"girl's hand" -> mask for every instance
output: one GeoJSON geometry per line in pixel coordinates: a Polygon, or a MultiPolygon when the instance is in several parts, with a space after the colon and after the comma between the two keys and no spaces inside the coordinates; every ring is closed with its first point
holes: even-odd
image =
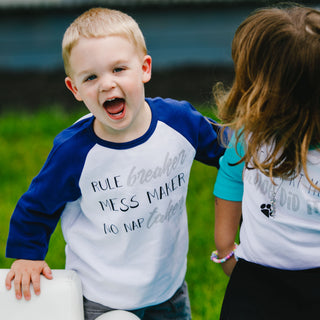
{"type": "Polygon", "coordinates": [[[235,258],[233,257],[235,256],[232,257],[228,260],[225,262],[221,264],[223,270],[226,275],[230,277],[233,270],[237,262],[235,258]]]}
{"type": "Polygon", "coordinates": [[[30,283],[34,284],[33,285],[34,291],[36,295],[40,295],[40,275],[42,274],[48,279],[52,279],[52,272],[50,268],[45,261],[38,261],[18,259],[12,264],[11,269],[7,275],[5,282],[6,287],[9,291],[11,289],[11,285],[12,279],[14,282],[14,286],[16,298],[20,299],[24,296],[25,300],[31,300],[30,283]]]}

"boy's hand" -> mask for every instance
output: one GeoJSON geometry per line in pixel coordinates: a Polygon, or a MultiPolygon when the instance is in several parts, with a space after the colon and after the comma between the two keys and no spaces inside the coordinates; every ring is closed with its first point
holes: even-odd
{"type": "Polygon", "coordinates": [[[16,297],[17,299],[21,299],[23,295],[26,301],[31,299],[30,284],[32,282],[35,294],[38,295],[40,294],[40,275],[42,274],[48,279],[52,279],[52,272],[50,268],[45,261],[41,261],[25,260],[19,259],[12,264],[11,269],[7,275],[5,282],[6,287],[9,291],[11,288],[11,281],[14,280],[14,286],[16,297]]]}

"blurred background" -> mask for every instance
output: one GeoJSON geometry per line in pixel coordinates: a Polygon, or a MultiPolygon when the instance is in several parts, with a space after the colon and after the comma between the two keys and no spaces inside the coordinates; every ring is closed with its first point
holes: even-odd
{"type": "MultiPolygon", "coordinates": [[[[119,9],[133,16],[139,24],[145,36],[149,53],[153,59],[153,74],[151,82],[146,87],[146,96],[159,96],[188,100],[197,105],[210,105],[212,84],[220,80],[228,85],[232,82],[233,72],[231,56],[231,42],[236,28],[245,17],[256,8],[274,4],[280,1],[234,0],[0,0],[0,112],[6,109],[38,109],[47,105],[56,104],[68,109],[80,108],[78,104],[64,86],[64,73],[61,55],[61,43],[64,31],[77,16],[91,7],[100,6],[119,9]]],[[[298,1],[311,6],[318,6],[316,1],[298,1]]]]}
{"type": "MultiPolygon", "coordinates": [[[[0,268],[10,268],[13,259],[5,259],[5,249],[9,226],[9,219],[19,198],[27,189],[32,179],[36,175],[43,164],[51,148],[53,139],[57,133],[69,126],[87,111],[83,104],[76,101],[64,84],[65,77],[61,53],[61,42],[65,30],[78,15],[91,7],[102,6],[121,10],[133,16],[139,24],[144,34],[149,52],[153,59],[153,72],[151,81],[146,85],[146,96],[158,96],[189,100],[202,113],[213,117],[212,86],[220,80],[228,86],[232,83],[233,73],[233,66],[231,58],[231,43],[235,30],[244,18],[256,8],[275,4],[280,1],[233,0],[0,0],[0,200],[0,268]]],[[[214,247],[214,199],[212,192],[217,170],[195,161],[191,173],[187,201],[190,241],[187,278],[191,303],[193,320],[218,320],[223,297],[228,280],[220,265],[210,262],[210,255],[214,247]]],[[[53,269],[64,268],[65,255],[64,250],[65,244],[59,224],[51,239],[49,251],[46,260],[53,269]]],[[[298,3],[320,8],[320,0],[318,2],[304,1],[298,3]]]]}

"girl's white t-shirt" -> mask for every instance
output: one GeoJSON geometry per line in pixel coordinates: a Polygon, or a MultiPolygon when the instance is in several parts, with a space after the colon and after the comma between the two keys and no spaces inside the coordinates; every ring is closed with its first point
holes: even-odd
{"type": "MultiPolygon", "coordinates": [[[[237,145],[238,155],[232,146],[235,142],[232,141],[224,156],[220,160],[220,167],[214,190],[215,196],[229,201],[242,201],[242,222],[240,232],[240,244],[235,252],[237,256],[251,262],[271,267],[289,270],[299,270],[320,267],[320,192],[309,183],[303,171],[295,178],[290,180],[274,179],[275,185],[273,185],[270,179],[257,170],[252,170],[245,169],[243,163],[236,166],[230,166],[231,163],[236,163],[244,152],[242,146],[237,145]],[[272,209],[276,211],[271,214],[272,209]]],[[[310,178],[314,184],[320,186],[320,153],[316,150],[309,150],[307,169],[310,178]]],[[[265,147],[261,152],[262,157],[268,151],[265,147]]]]}

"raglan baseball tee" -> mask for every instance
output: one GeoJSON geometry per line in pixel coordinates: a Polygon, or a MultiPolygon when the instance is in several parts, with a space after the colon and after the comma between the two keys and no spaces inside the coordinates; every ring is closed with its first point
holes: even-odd
{"type": "Polygon", "coordinates": [[[183,282],[186,271],[188,244],[188,232],[186,208],[186,200],[190,170],[194,159],[209,165],[217,166],[219,157],[225,151],[218,142],[217,135],[218,126],[213,125],[187,102],[158,98],[146,100],[152,110],[152,120],[148,131],[138,139],[124,143],[114,143],[98,139],[93,130],[94,116],[88,115],[61,133],[55,138],[53,147],[41,171],[33,180],[28,190],[18,202],[11,219],[7,248],[7,257],[40,260],[45,258],[50,237],[60,218],[64,237],[66,242],[66,268],[75,270],[81,278],[84,296],[90,300],[110,307],[130,310],[158,304],[170,298],[183,282]]]}

